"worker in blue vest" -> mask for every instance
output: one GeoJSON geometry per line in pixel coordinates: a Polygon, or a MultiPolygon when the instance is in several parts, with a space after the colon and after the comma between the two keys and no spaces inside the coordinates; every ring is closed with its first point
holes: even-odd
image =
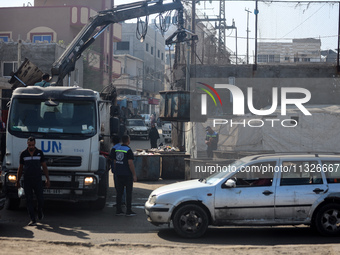
{"type": "Polygon", "coordinates": [[[124,187],[126,190],[126,211],[125,216],[134,216],[137,214],[132,211],[132,198],[133,182],[137,182],[137,178],[133,161],[134,157],[132,150],[129,146],[130,142],[130,138],[127,134],[122,137],[122,144],[118,148],[114,150],[113,154],[115,174],[116,176],[117,193],[116,200],[116,215],[119,216],[124,215],[124,212],[122,210],[122,199],[124,191],[124,187]]]}
{"type": "Polygon", "coordinates": [[[210,159],[214,158],[213,157],[213,150],[216,150],[217,148],[218,141],[219,137],[218,133],[213,130],[212,129],[210,126],[207,126],[206,129],[207,133],[206,134],[205,144],[207,145],[207,157],[210,159]]]}

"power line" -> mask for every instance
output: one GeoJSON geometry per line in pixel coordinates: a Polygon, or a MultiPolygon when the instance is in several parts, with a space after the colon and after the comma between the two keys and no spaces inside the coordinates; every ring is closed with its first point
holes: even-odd
{"type": "MultiPolygon", "coordinates": [[[[296,37],[292,38],[279,38],[281,39],[277,38],[257,38],[260,40],[276,40],[274,41],[281,40],[286,40],[301,39],[312,38],[316,39],[329,38],[338,38],[338,35],[332,35],[328,36],[306,36],[299,38],[296,37]]],[[[247,39],[247,37],[238,36],[238,39],[247,39]]],[[[256,39],[253,37],[248,38],[252,40],[256,39]]],[[[228,36],[229,38],[233,38],[232,36],[228,36]]]]}
{"type": "MultiPolygon", "coordinates": [[[[309,1],[307,0],[300,0],[302,1],[296,0],[291,1],[287,0],[258,0],[258,2],[271,3],[281,2],[284,3],[296,3],[300,4],[305,3],[339,3],[339,1],[332,1],[326,0],[328,1],[316,0],[309,1]]],[[[226,2],[254,2],[257,0],[226,0],[226,2]]],[[[202,1],[211,1],[218,2],[221,0],[199,0],[202,1]]]]}

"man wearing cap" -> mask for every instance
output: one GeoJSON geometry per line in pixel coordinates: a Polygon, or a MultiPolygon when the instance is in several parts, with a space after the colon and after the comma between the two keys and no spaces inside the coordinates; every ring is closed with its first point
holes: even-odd
{"type": "Polygon", "coordinates": [[[34,84],[35,86],[46,87],[50,86],[50,82],[49,84],[50,79],[50,75],[46,73],[44,75],[43,73],[42,79],[43,80],[34,84]]]}
{"type": "Polygon", "coordinates": [[[33,197],[33,191],[37,199],[38,205],[38,219],[42,220],[44,216],[43,213],[43,201],[44,203],[43,195],[42,174],[42,170],[46,178],[45,185],[46,183],[46,189],[50,187],[49,173],[48,172],[47,165],[45,161],[44,153],[39,149],[35,147],[36,143],[34,136],[27,139],[27,148],[21,152],[20,157],[20,162],[19,167],[17,173],[17,181],[16,185],[18,189],[22,186],[20,180],[23,173],[24,176],[23,186],[25,193],[28,212],[31,219],[28,226],[36,226],[36,218],[33,197]]]}
{"type": "Polygon", "coordinates": [[[210,126],[207,126],[206,129],[207,133],[206,136],[205,143],[207,146],[207,157],[211,159],[212,157],[213,159],[213,150],[215,150],[217,149],[218,139],[218,133],[213,130],[212,129],[210,126]]]}

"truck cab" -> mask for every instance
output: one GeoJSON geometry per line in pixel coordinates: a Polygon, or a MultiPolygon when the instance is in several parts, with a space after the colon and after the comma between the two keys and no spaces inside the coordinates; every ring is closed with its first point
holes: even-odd
{"type": "Polygon", "coordinates": [[[17,207],[19,202],[15,185],[20,153],[27,148],[27,138],[33,135],[36,139],[36,146],[43,151],[50,174],[51,188],[43,190],[47,199],[74,201],[86,200],[94,202],[96,207],[101,208],[105,205],[108,182],[108,175],[106,159],[100,155],[102,138],[106,120],[100,118],[100,111],[104,110],[98,93],[90,90],[73,87],[52,87],[44,88],[33,86],[23,88],[16,88],[11,99],[7,127],[7,135],[6,140],[7,146],[2,168],[2,179],[5,191],[8,198],[10,207],[17,207]]]}

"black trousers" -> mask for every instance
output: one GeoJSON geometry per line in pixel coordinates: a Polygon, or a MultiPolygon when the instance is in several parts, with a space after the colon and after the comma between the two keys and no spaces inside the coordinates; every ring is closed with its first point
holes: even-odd
{"type": "Polygon", "coordinates": [[[116,178],[116,189],[117,193],[116,200],[116,207],[117,211],[122,211],[121,204],[122,206],[122,199],[124,192],[124,187],[126,191],[126,204],[127,212],[131,211],[132,207],[131,205],[132,201],[133,177],[132,176],[132,175],[117,175],[116,178]]]}
{"type": "Polygon", "coordinates": [[[208,146],[207,149],[207,157],[209,158],[213,158],[213,150],[211,146],[208,146]]]}
{"type": "Polygon", "coordinates": [[[37,199],[38,205],[38,212],[42,212],[44,199],[43,198],[43,188],[42,179],[40,178],[29,178],[25,177],[24,182],[24,188],[27,205],[27,209],[30,217],[32,221],[36,221],[33,196],[35,195],[37,199]]]}

